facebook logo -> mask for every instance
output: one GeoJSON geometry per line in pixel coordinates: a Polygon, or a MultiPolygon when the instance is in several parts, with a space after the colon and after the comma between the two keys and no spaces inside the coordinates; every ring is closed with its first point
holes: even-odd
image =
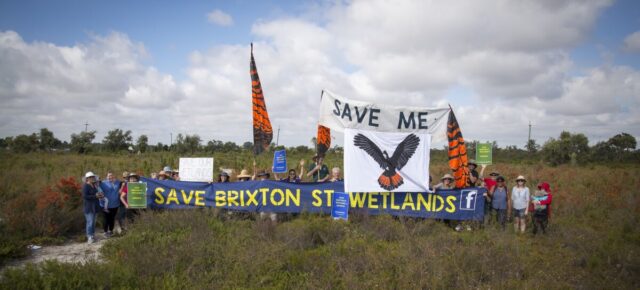
{"type": "Polygon", "coordinates": [[[460,197],[460,202],[459,209],[462,210],[466,210],[473,211],[475,210],[478,192],[477,190],[461,190],[460,197]]]}

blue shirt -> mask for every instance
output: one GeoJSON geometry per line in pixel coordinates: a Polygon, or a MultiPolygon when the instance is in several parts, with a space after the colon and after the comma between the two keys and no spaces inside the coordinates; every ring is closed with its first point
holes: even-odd
{"type": "Polygon", "coordinates": [[[119,180],[115,180],[112,184],[111,182],[107,180],[108,181],[103,181],[100,183],[100,187],[104,193],[105,196],[108,200],[108,207],[111,208],[116,208],[120,206],[119,190],[120,188],[121,183],[119,180]]]}

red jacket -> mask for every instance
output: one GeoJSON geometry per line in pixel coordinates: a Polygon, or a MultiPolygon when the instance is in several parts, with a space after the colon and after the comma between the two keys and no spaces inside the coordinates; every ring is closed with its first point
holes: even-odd
{"type": "MultiPolygon", "coordinates": [[[[538,185],[538,189],[542,189],[546,191],[548,195],[547,196],[546,200],[541,201],[540,203],[541,205],[545,205],[547,206],[548,218],[552,217],[551,216],[551,209],[552,199],[553,197],[550,189],[550,185],[546,182],[543,182],[538,185]]],[[[530,204],[529,209],[530,213],[534,211],[534,207],[533,204],[530,204]]]]}

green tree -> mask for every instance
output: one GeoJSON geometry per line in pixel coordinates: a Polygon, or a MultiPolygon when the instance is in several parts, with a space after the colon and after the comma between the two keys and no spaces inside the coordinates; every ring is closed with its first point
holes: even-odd
{"type": "Polygon", "coordinates": [[[192,135],[186,135],[184,139],[184,145],[185,151],[191,152],[191,154],[195,153],[195,152],[199,151],[200,148],[201,138],[196,134],[192,135]]]}
{"type": "Polygon", "coordinates": [[[636,148],[637,144],[636,139],[631,135],[627,133],[622,133],[614,136],[608,140],[608,143],[615,149],[619,151],[626,151],[633,150],[636,148]]]}
{"type": "Polygon", "coordinates": [[[41,128],[38,137],[39,137],[40,149],[46,151],[50,151],[51,149],[59,147],[62,144],[61,141],[54,137],[54,134],[46,128],[41,128]]]}
{"type": "Polygon", "coordinates": [[[558,140],[552,138],[544,144],[542,151],[543,159],[553,165],[565,164],[571,162],[573,159],[579,163],[585,162],[589,157],[589,152],[588,139],[583,133],[572,134],[563,130],[558,140]]]}
{"type": "Polygon", "coordinates": [[[139,136],[136,142],[136,146],[138,150],[139,151],[143,153],[147,151],[148,147],[148,138],[145,134],[139,136]]]}
{"type": "Polygon", "coordinates": [[[38,136],[34,133],[30,135],[19,135],[14,138],[12,142],[11,147],[15,152],[22,153],[27,153],[35,151],[39,148],[38,136]]]}
{"type": "Polygon", "coordinates": [[[125,132],[120,129],[113,129],[107,133],[103,140],[103,144],[107,150],[113,152],[121,150],[125,150],[131,145],[132,139],[131,133],[130,129],[125,132]]]}
{"type": "Polygon", "coordinates": [[[525,149],[530,153],[532,154],[537,153],[540,148],[540,145],[536,144],[536,141],[533,139],[529,140],[525,146],[525,149]]]}
{"type": "Polygon", "coordinates": [[[81,154],[90,152],[92,148],[92,143],[95,138],[96,131],[84,131],[78,134],[71,134],[71,142],[70,144],[71,150],[81,154]]]}
{"type": "Polygon", "coordinates": [[[0,148],[5,148],[10,147],[14,137],[8,136],[4,138],[0,138],[0,148]]]}
{"type": "Polygon", "coordinates": [[[242,148],[246,150],[252,150],[253,146],[253,143],[248,141],[244,143],[243,142],[242,148]]]}

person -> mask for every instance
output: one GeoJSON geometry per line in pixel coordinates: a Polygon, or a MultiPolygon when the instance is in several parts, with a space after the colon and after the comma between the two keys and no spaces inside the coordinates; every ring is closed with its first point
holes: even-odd
{"type": "Polygon", "coordinates": [[[107,238],[111,237],[113,234],[115,223],[116,216],[120,205],[119,191],[121,188],[121,182],[117,180],[112,172],[107,172],[107,180],[100,183],[99,186],[104,193],[106,199],[109,204],[105,206],[105,210],[103,214],[104,219],[103,224],[104,236],[107,238]]]}
{"type": "Polygon", "coordinates": [[[153,179],[158,179],[158,173],[154,172],[153,171],[150,175],[150,178],[153,179]]]}
{"type": "Polygon", "coordinates": [[[469,187],[476,187],[479,179],[479,174],[476,169],[477,169],[477,163],[472,158],[468,163],[469,174],[468,181],[469,187]]]}
{"type": "Polygon", "coordinates": [[[162,171],[164,171],[166,179],[164,180],[173,180],[173,171],[170,166],[164,166],[162,171]]]}
{"type": "Polygon", "coordinates": [[[441,182],[434,187],[436,190],[441,189],[453,189],[454,187],[453,180],[454,180],[453,176],[449,174],[445,174],[441,179],[441,182]]]}
{"type": "Polygon", "coordinates": [[[169,175],[163,170],[158,173],[158,180],[167,180],[169,179],[169,175]]]}
{"type": "MultiPolygon", "coordinates": [[[[122,232],[126,230],[125,226],[126,210],[126,209],[125,205],[121,202],[119,196],[117,197],[119,206],[116,216],[116,220],[120,228],[121,233],[122,232]]],[[[129,172],[125,171],[122,174],[122,180],[120,180],[120,185],[118,191],[118,196],[125,185],[128,177],[129,176],[129,172]]]]}
{"type": "Polygon", "coordinates": [[[539,228],[543,234],[546,234],[546,230],[551,212],[552,195],[551,193],[550,186],[547,182],[543,182],[538,185],[538,190],[534,193],[532,197],[533,213],[533,235],[537,234],[539,228]]]}
{"type": "Polygon", "coordinates": [[[230,182],[229,178],[229,174],[227,172],[223,171],[222,170],[218,176],[217,181],[219,183],[225,183],[230,182]]]}
{"type": "Polygon", "coordinates": [[[95,232],[96,214],[99,209],[98,199],[103,197],[98,191],[95,183],[96,181],[96,175],[90,171],[85,174],[84,179],[84,183],[82,188],[83,204],[83,213],[85,217],[86,227],[85,227],[87,238],[87,243],[91,244],[95,242],[95,232]]]}
{"type": "Polygon", "coordinates": [[[484,210],[484,216],[483,225],[491,222],[490,218],[491,210],[491,195],[495,189],[495,187],[497,184],[496,179],[499,175],[499,173],[494,171],[495,172],[490,173],[488,178],[483,178],[483,174],[486,167],[483,165],[482,169],[480,173],[480,179],[484,182],[482,182],[484,186],[487,190],[483,195],[485,199],[484,210]]]}
{"type": "Polygon", "coordinates": [[[295,169],[289,169],[287,177],[279,178],[278,174],[274,172],[274,175],[275,179],[283,182],[294,183],[300,183],[303,176],[304,166],[304,160],[300,160],[300,167],[301,171],[299,175],[297,174],[295,169]]]}
{"type": "Polygon", "coordinates": [[[252,177],[252,175],[249,175],[248,170],[244,169],[243,168],[238,176],[237,174],[237,178],[238,182],[247,181],[249,181],[252,177]]]}
{"type": "MultiPolygon", "coordinates": [[[[129,208],[128,200],[127,199],[128,189],[126,185],[126,183],[122,188],[120,192],[120,200],[125,206],[125,208],[129,208]]],[[[127,183],[134,182],[138,182],[139,180],[139,176],[133,172],[129,174],[128,178],[127,183]]]]}
{"type": "Polygon", "coordinates": [[[498,176],[496,179],[497,185],[493,188],[494,190],[489,194],[492,201],[491,206],[496,215],[496,221],[499,223],[503,230],[506,228],[506,224],[507,216],[510,215],[511,209],[511,196],[506,187],[504,177],[498,176]]]}
{"type": "Polygon", "coordinates": [[[528,213],[528,209],[530,201],[530,193],[529,188],[525,186],[526,180],[524,176],[521,175],[516,178],[516,185],[512,189],[511,197],[512,199],[512,205],[514,216],[514,228],[516,233],[520,232],[524,233],[526,229],[526,217],[528,213]]]}
{"type": "Polygon", "coordinates": [[[253,179],[256,180],[256,179],[260,181],[269,180],[270,176],[270,173],[265,170],[259,170],[253,179]]]}
{"type": "Polygon", "coordinates": [[[306,175],[308,177],[312,177],[314,183],[315,182],[324,182],[328,180],[329,178],[329,171],[327,165],[323,164],[323,159],[325,158],[318,156],[317,154],[311,158],[315,162],[311,164],[310,164],[308,172],[306,175]]]}
{"type": "Polygon", "coordinates": [[[172,174],[171,179],[175,181],[180,181],[179,171],[177,168],[176,170],[172,172],[172,174]]]}
{"type": "Polygon", "coordinates": [[[334,182],[343,181],[343,180],[341,177],[341,171],[339,167],[334,167],[331,172],[331,176],[328,181],[330,182],[334,182]]]}

